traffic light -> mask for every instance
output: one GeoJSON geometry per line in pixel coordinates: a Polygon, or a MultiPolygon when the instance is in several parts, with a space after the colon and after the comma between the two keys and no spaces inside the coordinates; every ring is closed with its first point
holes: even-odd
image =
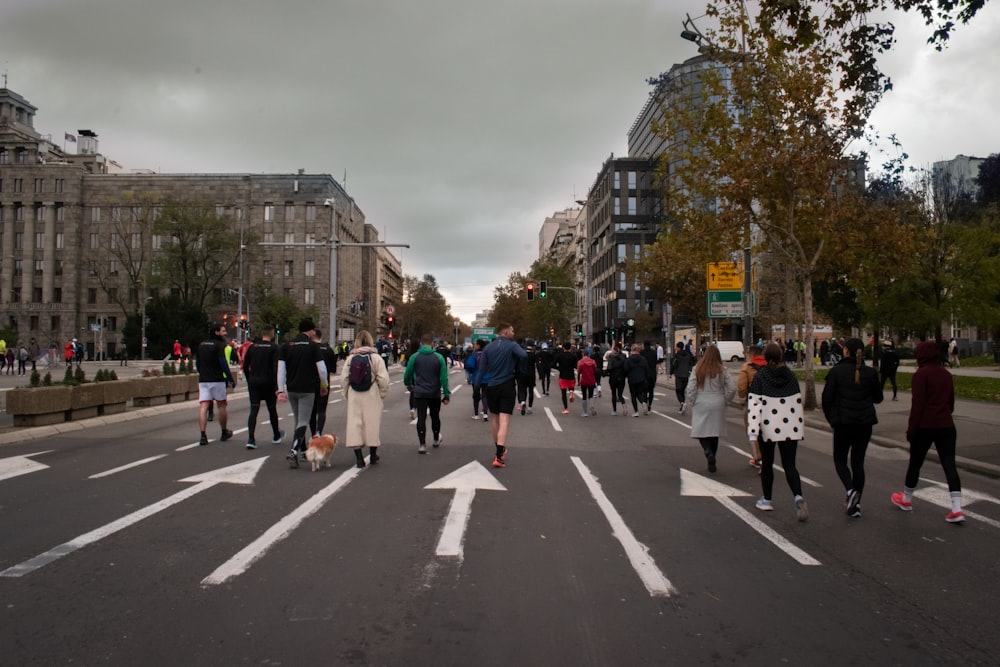
{"type": "Polygon", "coordinates": [[[555,335],[555,330],[553,326],[550,326],[549,328],[549,332],[550,336],[554,337],[555,335]]]}
{"type": "Polygon", "coordinates": [[[527,300],[529,301],[533,301],[535,296],[535,284],[530,282],[525,285],[527,300]]]}
{"type": "Polygon", "coordinates": [[[393,315],[389,315],[386,319],[387,326],[391,331],[393,328],[395,323],[395,319],[393,315]]]}
{"type": "Polygon", "coordinates": [[[542,279],[539,283],[539,295],[542,299],[547,297],[547,281],[542,279]]]}
{"type": "Polygon", "coordinates": [[[581,337],[583,336],[583,325],[581,324],[576,324],[576,327],[575,325],[577,335],[581,337]]]}

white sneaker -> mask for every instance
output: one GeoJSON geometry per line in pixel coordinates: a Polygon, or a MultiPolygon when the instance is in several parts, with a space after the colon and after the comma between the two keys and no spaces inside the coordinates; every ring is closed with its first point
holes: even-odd
{"type": "Polygon", "coordinates": [[[472,417],[473,420],[478,420],[480,419],[480,415],[477,413],[478,414],[474,414],[472,417]]]}

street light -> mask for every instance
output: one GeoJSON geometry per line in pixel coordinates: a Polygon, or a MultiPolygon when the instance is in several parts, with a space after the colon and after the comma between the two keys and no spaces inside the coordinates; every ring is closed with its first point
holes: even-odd
{"type": "Polygon", "coordinates": [[[143,302],[141,310],[141,329],[140,352],[140,360],[145,360],[146,342],[146,326],[147,322],[146,313],[146,304],[153,299],[151,296],[147,296],[143,302]]]}
{"type": "Polygon", "coordinates": [[[332,198],[327,198],[322,205],[331,208],[331,225],[329,247],[330,252],[329,291],[329,332],[328,337],[331,342],[336,342],[338,338],[336,326],[337,298],[337,261],[340,242],[337,229],[336,208],[336,200],[332,198]]]}

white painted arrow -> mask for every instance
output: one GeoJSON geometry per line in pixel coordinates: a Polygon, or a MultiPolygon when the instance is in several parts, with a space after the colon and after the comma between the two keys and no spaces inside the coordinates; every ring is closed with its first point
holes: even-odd
{"type": "Polygon", "coordinates": [[[251,484],[267,456],[257,459],[182,479],[181,482],[195,482],[195,485],[106,525],[93,530],[28,560],[0,572],[1,577],[19,577],[32,572],[83,547],[96,542],[210,488],[220,483],[242,484],[247,485],[251,484]]]}
{"type": "MultiPolygon", "coordinates": [[[[918,498],[950,510],[952,506],[950,494],[947,484],[928,480],[923,480],[930,482],[931,486],[918,488],[913,495],[918,498]]],[[[997,502],[996,498],[988,494],[962,489],[963,512],[967,517],[1000,529],[1000,522],[985,516],[969,510],[968,505],[978,500],[984,500],[990,502],[997,502]]]]}
{"type": "Polygon", "coordinates": [[[745,492],[681,468],[681,496],[704,496],[712,497],[772,543],[802,565],[820,565],[821,563],[793,544],[734,502],[730,497],[745,497],[751,495],[745,492]]]}
{"type": "Polygon", "coordinates": [[[471,511],[472,502],[478,489],[500,491],[507,491],[505,487],[478,462],[473,461],[423,488],[428,489],[455,489],[455,494],[450,505],[437,546],[436,555],[444,557],[455,557],[462,560],[464,537],[471,511]]]}
{"type": "Polygon", "coordinates": [[[30,457],[46,454],[53,450],[46,451],[0,459],[0,480],[11,478],[17,476],[34,472],[48,468],[48,465],[31,460],[30,457]]]}

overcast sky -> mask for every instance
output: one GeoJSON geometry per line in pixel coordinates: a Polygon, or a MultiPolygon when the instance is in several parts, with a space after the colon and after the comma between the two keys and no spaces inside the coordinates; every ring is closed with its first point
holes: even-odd
{"type": "MultiPolygon", "coordinates": [[[[0,60],[11,88],[38,107],[35,129],[56,138],[85,127],[99,134],[100,151],[126,168],[172,172],[329,173],[342,182],[386,242],[411,244],[411,249],[396,249],[407,275],[434,275],[453,312],[466,322],[492,304],[493,289],[515,271],[526,272],[537,257],[539,229],[544,218],[584,198],[605,158],[627,153],[626,133],[648,96],[647,79],[696,54],[694,45],[679,38],[684,13],[702,15],[704,0],[507,0],[503,2],[470,0],[4,0],[0,4],[0,60]]],[[[1000,151],[1000,76],[1000,3],[993,2],[971,26],[959,28],[948,51],[939,54],[924,44],[928,31],[917,16],[899,16],[900,45],[887,63],[896,87],[873,117],[880,131],[898,135],[916,167],[961,153],[982,156],[1000,151]]]]}

